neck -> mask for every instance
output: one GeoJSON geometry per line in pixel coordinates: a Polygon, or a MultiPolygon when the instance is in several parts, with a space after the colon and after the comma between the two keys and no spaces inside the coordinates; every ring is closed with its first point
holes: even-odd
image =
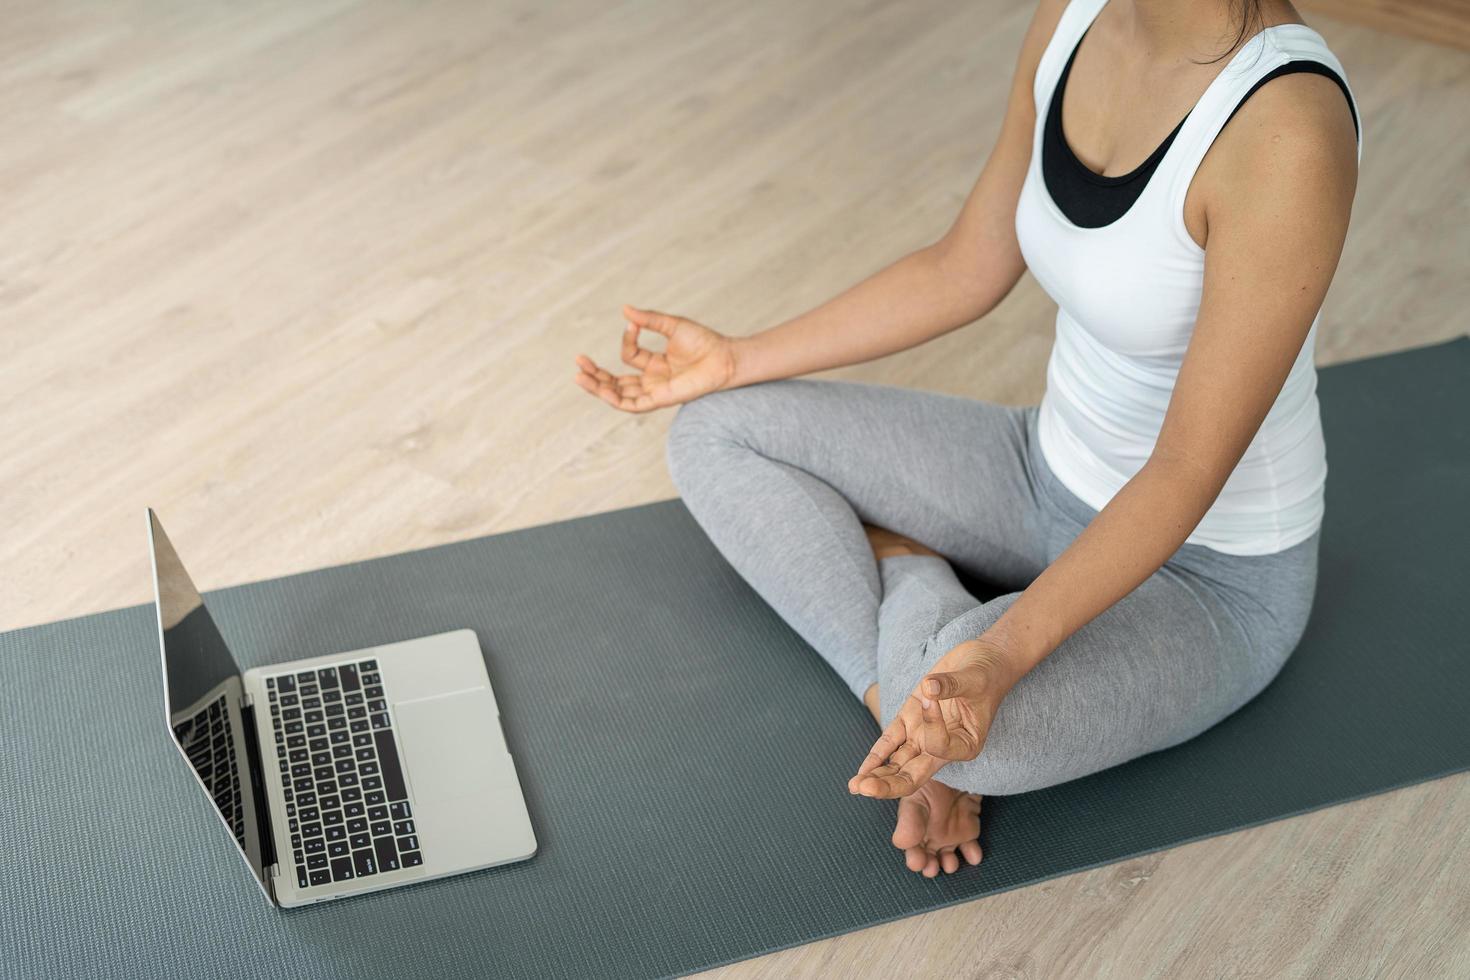
{"type": "MultiPolygon", "coordinates": [[[[1190,59],[1213,58],[1234,42],[1241,28],[1241,17],[1249,15],[1249,4],[1232,0],[1110,0],[1110,6],[1114,6],[1121,29],[1149,60],[1160,63],[1175,63],[1190,59]]],[[[1260,28],[1260,24],[1252,22],[1247,28],[1243,43],[1260,28]]],[[[1261,20],[1270,23],[1263,8],[1261,20]]]]}

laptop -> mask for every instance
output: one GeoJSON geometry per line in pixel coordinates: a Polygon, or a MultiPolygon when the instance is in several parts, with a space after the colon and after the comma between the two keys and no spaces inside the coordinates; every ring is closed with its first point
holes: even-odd
{"type": "Polygon", "coordinates": [[[152,509],[147,510],[163,668],[165,713],[170,734],[266,897],[281,907],[300,906],[528,859],[538,847],[476,635],[468,629],[241,671],[152,509]]]}

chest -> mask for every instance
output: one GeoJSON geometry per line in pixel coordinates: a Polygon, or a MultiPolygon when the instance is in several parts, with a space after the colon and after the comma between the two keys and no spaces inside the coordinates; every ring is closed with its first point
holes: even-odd
{"type": "Polygon", "coordinates": [[[1098,342],[1119,353],[1137,357],[1178,358],[1187,346],[1199,309],[1204,273],[1204,251],[1192,238],[1184,220],[1183,196],[1187,188],[1179,187],[1163,169],[1153,175],[1131,207],[1119,219],[1103,227],[1086,228],[1075,225],[1061,212],[1048,190],[1039,162],[1037,147],[1023,184],[1016,212],[1016,236],[1029,270],[1049,296],[1098,342]]]}

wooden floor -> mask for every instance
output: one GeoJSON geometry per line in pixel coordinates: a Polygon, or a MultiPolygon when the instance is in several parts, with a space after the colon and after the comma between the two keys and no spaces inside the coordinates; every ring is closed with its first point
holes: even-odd
{"type": "MultiPolygon", "coordinates": [[[[669,413],[634,418],[607,410],[572,385],[574,353],[614,358],[623,302],[668,309],[741,334],[798,313],[944,231],[969,189],[994,138],[1029,5],[1013,0],[706,4],[513,1],[407,4],[370,0],[274,0],[268,3],[0,1],[0,188],[0,503],[0,629],[147,601],[150,591],[142,508],[156,506],[203,589],[671,497],[661,449],[669,413]]],[[[720,976],[1443,975],[1470,973],[1470,780],[1457,776],[738,964],[720,976]]],[[[1470,305],[1470,126],[1470,53],[1309,16],[1346,65],[1366,121],[1363,171],[1350,239],[1319,333],[1323,365],[1464,334],[1470,305]]],[[[841,375],[1023,404],[1040,398],[1054,307],[1029,277],[992,316],[939,342],[841,375]]]]}

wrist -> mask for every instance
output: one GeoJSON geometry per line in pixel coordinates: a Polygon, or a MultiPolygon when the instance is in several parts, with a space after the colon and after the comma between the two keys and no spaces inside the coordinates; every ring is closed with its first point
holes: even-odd
{"type": "Polygon", "coordinates": [[[735,388],[754,383],[757,379],[754,369],[757,358],[753,336],[728,338],[729,369],[724,388],[735,388]]]}
{"type": "Polygon", "coordinates": [[[970,642],[973,646],[971,657],[983,664],[991,679],[997,702],[1036,664],[1018,650],[1005,632],[996,630],[992,627],[970,642]]]}

